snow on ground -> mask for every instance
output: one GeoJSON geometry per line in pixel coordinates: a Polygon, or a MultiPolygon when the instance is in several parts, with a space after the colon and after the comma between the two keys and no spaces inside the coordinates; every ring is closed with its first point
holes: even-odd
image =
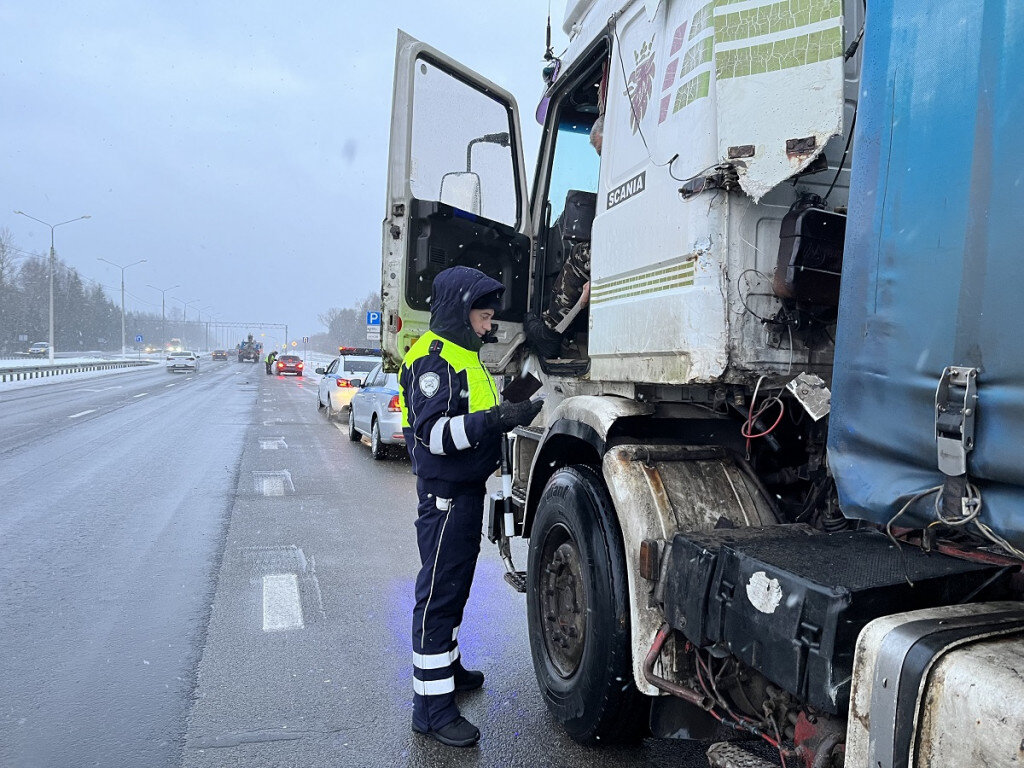
{"type": "MultiPolygon", "coordinates": [[[[87,380],[115,374],[121,374],[139,371],[153,370],[154,365],[126,367],[64,374],[34,378],[18,381],[0,382],[0,393],[28,387],[75,381],[87,380]]],[[[59,365],[65,365],[83,363],[109,362],[121,358],[118,354],[116,357],[108,356],[104,358],[95,357],[59,359],[55,362],[59,365]]],[[[7,364],[16,361],[1,360],[0,367],[22,367],[7,364]]],[[[144,357],[143,360],[152,359],[155,364],[162,364],[162,360],[144,357]]],[[[35,360],[34,365],[45,365],[46,361],[35,360]]],[[[138,357],[125,356],[126,360],[138,360],[138,357]]]]}

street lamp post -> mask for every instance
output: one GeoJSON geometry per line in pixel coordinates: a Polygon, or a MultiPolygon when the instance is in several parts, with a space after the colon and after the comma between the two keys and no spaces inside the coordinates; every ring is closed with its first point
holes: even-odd
{"type": "Polygon", "coordinates": [[[166,345],[167,342],[166,329],[165,302],[166,298],[166,292],[181,286],[177,285],[166,288],[160,288],[150,284],[146,286],[159,291],[162,295],[162,323],[161,330],[162,338],[161,343],[166,345]]]}
{"type": "Polygon", "coordinates": [[[205,335],[204,343],[207,350],[209,347],[209,319],[204,326],[202,319],[202,312],[213,309],[212,305],[207,306],[197,310],[198,320],[200,327],[204,329],[205,335]]]}
{"type": "Polygon", "coordinates": [[[69,220],[55,224],[45,222],[19,210],[14,210],[15,215],[22,215],[51,228],[51,243],[49,255],[49,343],[48,358],[51,366],[54,362],[54,282],[55,260],[54,231],[57,227],[83,219],[89,219],[91,215],[85,215],[69,220]]]}
{"type": "Polygon", "coordinates": [[[132,266],[146,262],[146,259],[142,259],[127,265],[120,265],[101,257],[97,257],[98,260],[121,269],[121,338],[122,342],[121,353],[123,358],[126,353],[125,326],[125,281],[124,274],[126,269],[132,266]]]}
{"type": "Polygon", "coordinates": [[[170,297],[174,300],[177,301],[183,305],[183,317],[182,342],[183,346],[187,347],[186,341],[187,331],[187,306],[200,302],[200,299],[194,299],[186,302],[186,301],[174,297],[170,297]]]}

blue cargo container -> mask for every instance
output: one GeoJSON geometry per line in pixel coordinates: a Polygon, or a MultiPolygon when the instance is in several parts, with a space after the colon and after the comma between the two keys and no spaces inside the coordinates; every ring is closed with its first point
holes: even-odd
{"type": "MultiPolygon", "coordinates": [[[[947,365],[977,369],[976,433],[966,467],[983,498],[982,520],[1019,547],[1024,547],[1024,342],[1020,318],[1024,280],[1024,144],[1020,138],[1024,118],[1024,4],[1016,0],[989,0],[983,3],[897,3],[891,0],[871,3],[855,143],[856,149],[845,250],[828,453],[845,515],[885,524],[916,494],[945,482],[938,466],[935,434],[937,386],[947,365]]],[[[897,524],[922,526],[934,519],[934,494],[916,501],[897,524]]]]}

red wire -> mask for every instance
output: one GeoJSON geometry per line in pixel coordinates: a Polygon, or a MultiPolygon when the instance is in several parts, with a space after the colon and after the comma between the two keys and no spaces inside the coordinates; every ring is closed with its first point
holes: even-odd
{"type": "Polygon", "coordinates": [[[748,415],[748,419],[741,429],[741,435],[749,440],[763,437],[771,433],[778,425],[781,421],[784,414],[784,405],[782,401],[776,397],[767,401],[757,413],[752,413],[748,415]],[[779,414],[776,420],[771,427],[760,433],[756,434],[750,434],[750,430],[753,426],[753,424],[767,409],[773,403],[779,404],[779,414]]]}

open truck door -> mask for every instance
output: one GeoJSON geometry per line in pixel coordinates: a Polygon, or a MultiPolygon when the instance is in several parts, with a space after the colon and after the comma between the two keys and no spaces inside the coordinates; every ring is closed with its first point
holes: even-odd
{"type": "Polygon", "coordinates": [[[458,265],[475,267],[505,285],[504,301],[496,316],[498,343],[485,345],[481,354],[488,368],[498,373],[505,368],[522,336],[522,321],[527,305],[530,270],[530,248],[526,178],[517,106],[511,94],[446,56],[398,30],[387,192],[387,210],[383,225],[382,298],[384,315],[383,350],[389,368],[395,368],[415,341],[428,330],[432,281],[441,270],[458,265]]]}

